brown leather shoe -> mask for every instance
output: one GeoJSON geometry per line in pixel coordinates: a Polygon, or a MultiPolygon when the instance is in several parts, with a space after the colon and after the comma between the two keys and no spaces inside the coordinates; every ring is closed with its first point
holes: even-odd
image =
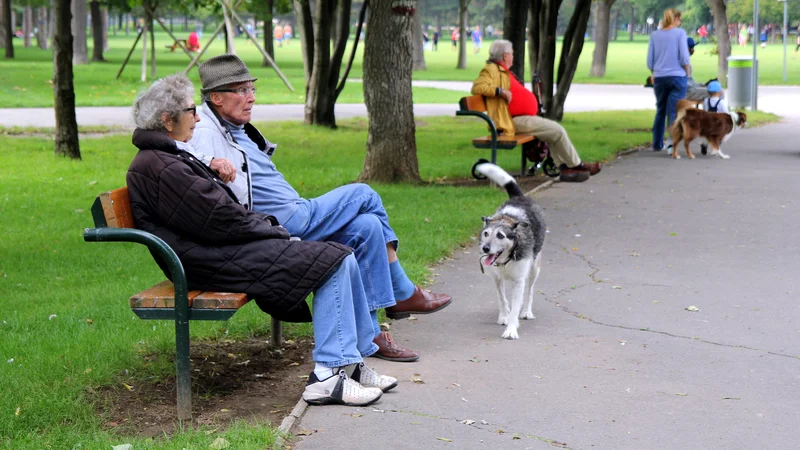
{"type": "Polygon", "coordinates": [[[590,170],[582,168],[561,168],[560,171],[560,178],[559,178],[561,182],[582,182],[587,181],[590,177],[590,170]]]}
{"type": "Polygon", "coordinates": [[[373,341],[379,348],[377,352],[371,356],[390,361],[399,362],[413,362],[418,360],[420,356],[417,352],[398,346],[393,340],[391,336],[388,332],[381,332],[373,341]]]}
{"type": "Polygon", "coordinates": [[[586,162],[582,163],[582,165],[585,169],[589,169],[590,175],[590,176],[594,176],[595,175],[601,171],[601,163],[585,163],[586,162]]]}
{"type": "Polygon", "coordinates": [[[386,308],[386,316],[392,319],[401,319],[409,317],[412,314],[429,314],[441,310],[450,304],[452,300],[450,296],[446,294],[435,294],[423,289],[419,286],[415,286],[415,290],[412,296],[405,300],[398,301],[395,306],[386,308]]]}

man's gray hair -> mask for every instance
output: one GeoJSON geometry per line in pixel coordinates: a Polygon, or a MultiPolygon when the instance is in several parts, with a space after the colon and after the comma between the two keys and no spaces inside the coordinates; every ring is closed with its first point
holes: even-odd
{"type": "Polygon", "coordinates": [[[191,81],[184,74],[174,74],[156,81],[145,91],[139,94],[133,105],[132,112],[133,120],[137,127],[142,129],[166,131],[166,127],[162,119],[164,112],[174,122],[178,122],[187,105],[194,95],[194,88],[191,81]]]}
{"type": "Polygon", "coordinates": [[[502,62],[504,53],[513,53],[513,47],[511,42],[507,40],[495,40],[490,47],[489,52],[489,60],[486,62],[502,62]]]}

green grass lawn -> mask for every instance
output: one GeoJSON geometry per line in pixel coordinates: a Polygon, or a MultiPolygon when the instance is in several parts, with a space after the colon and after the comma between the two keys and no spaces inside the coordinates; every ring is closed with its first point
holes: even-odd
{"type": "MultiPolygon", "coordinates": [[[[126,37],[121,34],[109,38],[108,62],[75,66],[76,105],[81,106],[126,106],[131,104],[137,92],[149,83],[140,82],[141,66],[141,43],[119,80],[115,77],[133,41],[133,36],[126,37]]],[[[16,40],[15,60],[0,60],[0,85],[6,86],[0,93],[0,107],[45,107],[53,105],[52,76],[52,53],[34,48],[23,49],[16,40]]],[[[253,44],[243,39],[236,39],[237,52],[249,66],[252,73],[258,78],[259,104],[303,103],[304,97],[304,75],[299,40],[294,39],[291,45],[275,48],[276,62],[294,87],[294,93],[288,90],[270,68],[261,66],[262,58],[253,44]]],[[[634,42],[622,40],[610,43],[606,77],[598,79],[588,77],[594,46],[593,42],[587,42],[583,50],[574,83],[642,84],[648,72],[645,62],[647,47],[647,36],[638,36],[634,42]]],[[[485,63],[488,51],[488,41],[478,55],[471,53],[472,45],[468,44],[468,68],[464,71],[455,69],[457,58],[448,41],[441,41],[438,52],[427,51],[425,55],[427,70],[414,72],[414,80],[453,80],[472,81],[485,63]]],[[[171,53],[165,47],[171,40],[164,32],[156,34],[157,76],[162,77],[185,69],[189,62],[188,56],[179,51],[171,53]]],[[[782,46],[775,44],[759,50],[761,61],[761,83],[769,85],[782,84],[782,46]]],[[[716,76],[717,57],[708,53],[712,48],[711,44],[699,45],[692,60],[696,79],[702,82],[716,76]]],[[[414,88],[414,102],[419,103],[456,103],[465,93],[427,88],[414,88]]],[[[339,98],[339,103],[363,103],[362,85],[357,82],[349,82],[339,98]]],[[[800,60],[788,60],[788,84],[800,84],[800,60]]],[[[349,77],[360,78],[362,74],[363,41],[349,77]]],[[[206,54],[207,58],[224,52],[224,43],[217,39],[206,54]]],[[[733,48],[734,55],[751,55],[751,48],[733,48]]],[[[198,73],[194,68],[189,74],[199,87],[198,73]]]]}
{"type": "MultiPolygon", "coordinates": [[[[224,437],[235,448],[266,448],[275,440],[275,431],[256,424],[239,422],[226,429],[209,426],[154,440],[118,435],[107,429],[91,403],[91,392],[102,387],[173,375],[174,329],[170,322],[139,321],[127,306],[127,298],[164,278],[144,247],[133,244],[83,242],[82,229],[93,226],[89,208],[97,193],[125,185],[125,171],[135,153],[128,134],[81,140],[82,162],[54,156],[52,138],[6,136],[0,133],[0,166],[7,168],[0,180],[0,329],[0,448],[21,449],[107,448],[111,445],[130,443],[136,448],[206,448],[216,437],[224,437]],[[153,362],[145,362],[144,355],[160,354],[153,362]]],[[[458,187],[433,184],[419,185],[374,185],[381,195],[402,243],[400,255],[409,274],[416,282],[426,282],[429,267],[471,240],[481,226],[480,217],[493,211],[506,197],[504,192],[484,187],[458,187]]],[[[292,142],[276,154],[276,162],[302,196],[314,196],[356,179],[363,165],[367,122],[363,119],[344,120],[337,131],[299,125],[295,122],[261,124],[273,142],[292,142]]],[[[489,152],[472,148],[470,138],[486,133],[481,121],[469,118],[439,117],[418,120],[417,139],[421,177],[428,181],[467,177],[473,162],[489,152]]],[[[613,159],[616,151],[649,142],[652,111],[571,114],[563,122],[585,160],[613,159]]],[[[266,316],[252,303],[227,322],[192,322],[192,338],[268,336],[266,316]]],[[[310,324],[286,325],[287,336],[310,336],[310,324]]],[[[512,170],[518,166],[517,151],[500,153],[500,164],[512,170]]],[[[774,120],[774,116],[755,113],[751,122],[774,120]]],[[[558,213],[549,211],[548,220],[557,227],[558,213]]]]}

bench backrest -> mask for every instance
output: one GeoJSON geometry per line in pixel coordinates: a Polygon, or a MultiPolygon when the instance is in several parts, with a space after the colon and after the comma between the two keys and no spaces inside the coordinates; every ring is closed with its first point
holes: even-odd
{"type": "Polygon", "coordinates": [[[114,228],[135,228],[135,226],[131,211],[127,186],[114,190],[102,193],[98,196],[92,207],[92,214],[97,228],[107,227],[114,228]]]}
{"type": "Polygon", "coordinates": [[[467,111],[486,112],[487,110],[486,103],[484,97],[480,95],[472,95],[474,96],[464,97],[460,98],[459,104],[461,111],[467,111]]]}

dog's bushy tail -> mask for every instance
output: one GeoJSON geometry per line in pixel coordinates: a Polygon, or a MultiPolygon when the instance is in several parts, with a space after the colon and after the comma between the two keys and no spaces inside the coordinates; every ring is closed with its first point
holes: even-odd
{"type": "Polygon", "coordinates": [[[497,184],[504,187],[509,195],[510,198],[519,197],[524,197],[524,193],[520,188],[513,176],[512,176],[498,166],[487,162],[488,163],[478,164],[475,168],[476,171],[484,175],[497,184]]]}
{"type": "Polygon", "coordinates": [[[670,133],[673,141],[673,145],[676,145],[683,137],[683,130],[681,124],[682,121],[686,115],[686,110],[690,109],[695,107],[696,103],[694,102],[681,99],[683,100],[678,100],[676,109],[677,113],[675,119],[668,130],[670,133]]]}

